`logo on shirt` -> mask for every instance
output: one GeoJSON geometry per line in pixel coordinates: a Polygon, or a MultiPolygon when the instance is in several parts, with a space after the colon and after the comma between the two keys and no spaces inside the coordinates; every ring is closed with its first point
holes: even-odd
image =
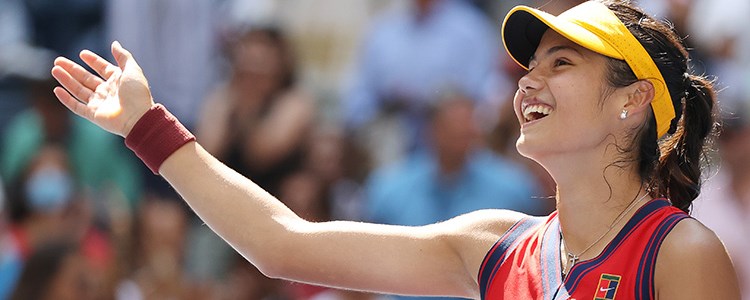
{"type": "Polygon", "coordinates": [[[617,290],[617,288],[621,280],[621,276],[608,274],[602,274],[600,278],[599,283],[597,289],[595,293],[594,300],[614,300],[617,290]]]}

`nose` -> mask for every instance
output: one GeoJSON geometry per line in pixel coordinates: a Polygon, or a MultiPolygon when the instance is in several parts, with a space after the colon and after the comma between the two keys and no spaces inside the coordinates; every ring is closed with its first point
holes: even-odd
{"type": "Polygon", "coordinates": [[[535,90],[540,90],[542,85],[542,81],[537,74],[533,70],[519,79],[518,84],[519,91],[525,94],[535,90]]]}

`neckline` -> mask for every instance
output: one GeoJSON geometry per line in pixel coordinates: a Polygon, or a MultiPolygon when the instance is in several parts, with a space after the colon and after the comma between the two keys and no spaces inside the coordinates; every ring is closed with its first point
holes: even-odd
{"type": "Polygon", "coordinates": [[[626,223],[596,257],[590,259],[578,261],[569,271],[565,278],[562,277],[562,260],[560,252],[560,245],[561,241],[560,234],[560,223],[556,211],[550,225],[544,234],[541,251],[543,256],[541,265],[543,278],[549,283],[543,285],[545,292],[545,299],[556,299],[562,296],[567,297],[573,292],[583,276],[591,269],[597,266],[617,249],[628,236],[632,233],[639,223],[651,214],[661,208],[672,205],[667,199],[661,198],[655,198],[638,208],[626,223]]]}

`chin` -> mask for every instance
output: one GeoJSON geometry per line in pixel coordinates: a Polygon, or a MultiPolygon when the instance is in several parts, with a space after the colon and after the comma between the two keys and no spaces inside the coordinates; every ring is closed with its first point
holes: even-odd
{"type": "Polygon", "coordinates": [[[541,154],[539,148],[544,148],[544,145],[534,145],[535,143],[526,138],[524,134],[521,134],[516,142],[516,148],[519,154],[527,158],[534,160],[536,156],[541,154]]]}
{"type": "Polygon", "coordinates": [[[541,164],[545,157],[548,157],[560,154],[561,145],[557,142],[553,142],[550,138],[544,138],[540,137],[536,138],[530,138],[522,133],[516,142],[516,149],[521,156],[528,158],[541,164]]]}

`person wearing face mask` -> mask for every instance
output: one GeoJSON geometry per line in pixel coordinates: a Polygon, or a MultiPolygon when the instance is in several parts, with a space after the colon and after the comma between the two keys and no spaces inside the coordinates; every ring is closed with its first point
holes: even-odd
{"type": "Polygon", "coordinates": [[[49,241],[61,238],[64,211],[73,196],[74,184],[67,170],[66,155],[58,146],[48,145],[43,147],[35,156],[21,177],[9,186],[8,200],[4,207],[3,216],[0,226],[0,279],[0,299],[5,299],[15,287],[26,261],[36,247],[49,241]],[[8,219],[7,225],[4,218],[7,214],[8,219]]]}
{"type": "Polygon", "coordinates": [[[55,85],[51,78],[33,81],[29,85],[29,109],[16,114],[1,131],[0,146],[0,172],[7,185],[17,181],[34,157],[45,146],[53,142],[66,152],[71,169],[75,170],[73,180],[96,193],[101,193],[109,199],[125,200],[134,207],[140,197],[142,180],[138,165],[133,161],[133,157],[124,151],[124,147],[117,144],[116,140],[100,129],[75,117],[57,104],[52,94],[47,91],[55,85]],[[94,147],[100,147],[102,153],[91,153],[86,150],[94,147]]]}
{"type": "Polygon", "coordinates": [[[67,156],[61,147],[54,145],[46,145],[41,148],[23,174],[12,188],[11,211],[12,228],[13,234],[20,248],[22,256],[26,257],[36,245],[48,240],[59,238],[64,228],[64,215],[66,209],[74,198],[75,186],[67,164],[67,156]]]}
{"type": "Polygon", "coordinates": [[[102,294],[106,294],[107,274],[112,266],[112,249],[106,234],[92,225],[93,216],[89,201],[84,198],[69,164],[69,157],[63,146],[49,142],[42,145],[38,153],[34,154],[28,166],[22,173],[16,183],[11,186],[9,205],[11,220],[10,229],[12,242],[19,255],[22,266],[40,246],[56,240],[65,240],[81,248],[81,253],[91,268],[86,271],[92,275],[93,289],[102,294]]]}
{"type": "Polygon", "coordinates": [[[702,157],[716,127],[715,112],[716,97],[711,81],[689,69],[690,56],[677,34],[667,23],[651,17],[627,1],[587,1],[556,16],[522,5],[510,11],[503,25],[503,41],[512,59],[529,71],[520,79],[513,105],[521,128],[517,145],[518,152],[542,165],[556,182],[556,212],[538,218],[507,210],[479,210],[440,223],[416,227],[348,222],[311,222],[303,219],[257,185],[223,165],[202,148],[189,131],[151,97],[148,82],[131,54],[116,41],[112,47],[117,67],[90,51],[81,52],[82,59],[104,78],[100,78],[67,59],[59,57],[51,71],[63,86],[53,90],[66,107],[113,133],[126,137],[125,143],[156,173],[162,175],[211,228],[268,276],[351,289],[408,295],[447,296],[482,299],[741,299],[736,274],[721,240],[710,230],[689,215],[693,200],[700,194],[702,157]]]}

